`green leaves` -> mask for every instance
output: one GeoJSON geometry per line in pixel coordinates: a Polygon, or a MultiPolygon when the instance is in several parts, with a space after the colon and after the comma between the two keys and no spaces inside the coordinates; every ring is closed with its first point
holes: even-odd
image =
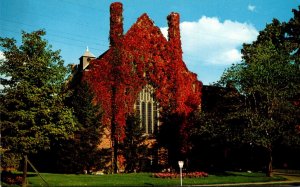
{"type": "MultiPolygon", "coordinates": [[[[236,64],[224,72],[219,84],[225,86],[230,86],[234,88],[245,98],[245,102],[240,105],[240,116],[235,116],[236,113],[229,112],[224,119],[230,116],[237,117],[237,119],[243,119],[247,125],[241,130],[240,136],[242,141],[246,143],[250,143],[264,148],[271,154],[272,150],[276,143],[296,144],[299,145],[299,134],[295,133],[300,120],[300,110],[299,105],[295,104],[300,100],[300,79],[299,56],[299,33],[299,10],[294,10],[295,17],[291,19],[289,23],[281,23],[275,18],[272,23],[267,25],[265,29],[261,31],[256,41],[251,44],[244,44],[242,51],[243,56],[243,60],[240,64],[236,64]]],[[[233,125],[229,123],[229,126],[233,125]]]]}
{"type": "Polygon", "coordinates": [[[235,87],[241,94],[245,96],[246,104],[240,112],[246,114],[250,124],[251,129],[247,133],[247,137],[253,141],[257,141],[257,143],[266,145],[260,141],[266,137],[269,141],[269,147],[282,133],[275,129],[280,129],[279,126],[287,123],[285,115],[295,119],[287,121],[296,124],[298,119],[298,118],[288,113],[298,110],[290,101],[299,95],[300,85],[300,73],[299,69],[292,61],[292,56],[285,44],[286,40],[283,25],[274,19],[272,24],[267,25],[266,29],[261,32],[258,38],[259,39],[252,44],[245,45],[242,51],[244,61],[239,64],[234,65],[223,74],[220,83],[227,86],[229,84],[235,87]],[[266,135],[264,131],[275,132],[272,134],[266,135]],[[288,105],[290,109],[286,109],[288,105]],[[250,131],[252,135],[250,137],[250,131]],[[259,137],[253,137],[257,135],[259,137]]]}
{"type": "Polygon", "coordinates": [[[3,104],[1,108],[1,123],[2,145],[4,148],[14,153],[25,154],[35,153],[40,150],[49,148],[51,140],[66,139],[71,136],[75,128],[75,121],[73,117],[72,110],[64,106],[64,93],[62,92],[67,71],[59,55],[59,51],[53,51],[44,38],[45,31],[39,30],[31,33],[22,32],[22,43],[19,47],[14,39],[6,38],[1,38],[0,43],[1,49],[4,53],[5,59],[1,60],[0,65],[0,69],[1,76],[5,81],[1,82],[4,88],[0,96],[3,104]]]}
{"type": "MultiPolygon", "coordinates": [[[[104,127],[101,122],[102,112],[101,106],[93,102],[94,97],[93,93],[87,84],[83,81],[74,88],[72,95],[68,100],[67,104],[73,108],[73,113],[76,118],[76,130],[73,137],[66,141],[62,142],[61,146],[56,146],[55,149],[57,149],[58,157],[56,161],[60,162],[58,170],[64,170],[64,172],[81,172],[84,170],[89,170],[96,166],[98,167],[101,166],[101,161],[100,156],[102,157],[99,151],[98,147],[104,130],[103,129],[104,127]]],[[[65,120],[59,120],[57,123],[55,128],[51,127],[49,128],[50,132],[56,133],[56,137],[59,137],[65,134],[61,132],[72,132],[75,128],[72,129],[68,128],[70,126],[65,125],[65,120]],[[64,126],[64,129],[60,128],[64,126]]],[[[57,113],[60,115],[59,119],[65,119],[71,116],[67,113],[57,113]]]]}
{"type": "Polygon", "coordinates": [[[140,121],[138,116],[132,115],[127,116],[125,132],[126,133],[126,137],[121,145],[122,149],[121,148],[124,158],[126,159],[125,166],[125,172],[143,171],[147,168],[145,168],[147,162],[151,162],[147,159],[149,156],[149,143],[146,141],[148,137],[145,135],[143,130],[140,126],[140,121]]]}

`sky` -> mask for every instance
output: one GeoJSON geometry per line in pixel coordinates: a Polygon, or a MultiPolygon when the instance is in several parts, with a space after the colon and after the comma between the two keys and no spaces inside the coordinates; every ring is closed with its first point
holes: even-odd
{"type": "MultiPolygon", "coordinates": [[[[167,21],[166,17],[172,12],[178,12],[180,15],[180,25],[183,54],[183,58],[189,70],[197,74],[199,79],[206,85],[210,84],[219,80],[223,72],[233,64],[241,62],[241,51],[243,43],[250,43],[256,40],[258,33],[265,28],[266,24],[271,23],[273,18],[277,18],[281,21],[288,21],[293,15],[291,10],[296,9],[300,4],[300,0],[119,0],[123,3],[124,31],[125,33],[136,21],[138,17],[145,13],[154,21],[155,25],[161,28],[163,34],[167,37],[167,21]]],[[[62,58],[66,64],[75,64],[79,63],[79,58],[85,51],[87,47],[95,56],[99,56],[109,48],[109,7],[111,3],[116,1],[108,0],[0,0],[0,36],[3,37],[15,38],[21,44],[21,31],[31,32],[40,29],[44,29],[46,33],[45,39],[51,44],[54,51],[60,49],[62,58]]],[[[0,58],[3,58],[3,54],[0,47],[0,58]]]]}

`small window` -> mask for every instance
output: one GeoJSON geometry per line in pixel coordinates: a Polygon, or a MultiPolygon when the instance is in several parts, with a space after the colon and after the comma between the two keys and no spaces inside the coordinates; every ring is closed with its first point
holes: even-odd
{"type": "Polygon", "coordinates": [[[194,83],[193,82],[192,87],[193,93],[196,93],[196,84],[194,83]]]}

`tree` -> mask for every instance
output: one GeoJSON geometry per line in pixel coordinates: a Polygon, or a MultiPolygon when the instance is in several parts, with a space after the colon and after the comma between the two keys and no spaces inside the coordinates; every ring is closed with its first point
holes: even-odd
{"type": "Polygon", "coordinates": [[[299,131],[296,130],[300,119],[299,107],[293,102],[299,100],[300,88],[300,79],[299,58],[296,54],[300,52],[298,47],[291,48],[291,43],[297,43],[299,47],[299,32],[292,36],[287,31],[287,27],[293,27],[288,29],[293,31],[298,29],[293,22],[299,22],[299,11],[294,11],[295,15],[294,19],[287,23],[281,23],[275,18],[272,23],[267,25],[265,29],[261,31],[256,41],[251,44],[244,44],[242,51],[243,61],[239,64],[234,65],[224,73],[220,81],[223,86],[229,84],[235,88],[245,98],[242,109],[239,112],[239,116],[234,116],[234,112],[229,114],[233,118],[243,119],[247,124],[243,129],[241,133],[243,141],[264,148],[267,155],[267,161],[266,172],[267,176],[271,176],[272,168],[272,152],[274,145],[278,142],[295,143],[299,145],[299,131]]]}
{"type": "Polygon", "coordinates": [[[61,156],[60,161],[61,169],[68,172],[81,172],[84,170],[90,171],[93,168],[100,165],[100,156],[98,147],[100,143],[103,130],[103,127],[101,122],[102,112],[100,105],[94,102],[93,103],[94,95],[90,88],[86,82],[81,82],[73,91],[72,96],[69,98],[70,106],[73,107],[78,129],[75,132],[75,136],[71,139],[64,142],[58,151],[62,155],[66,156],[61,156]]]}
{"type": "MultiPolygon", "coordinates": [[[[291,20],[287,23],[283,23],[284,31],[285,31],[287,35],[285,36],[286,38],[286,42],[288,42],[288,46],[294,60],[296,64],[300,65],[300,49],[299,51],[300,45],[300,21],[299,23],[300,17],[300,11],[295,9],[293,9],[292,12],[294,13],[294,17],[290,19],[291,20]]],[[[300,9],[300,6],[298,6],[298,9],[300,9]]]]}
{"type": "Polygon", "coordinates": [[[145,161],[147,161],[148,151],[149,151],[148,146],[149,146],[146,142],[147,136],[145,136],[140,126],[140,123],[139,118],[133,115],[129,115],[127,118],[126,122],[126,126],[125,130],[126,136],[122,145],[121,145],[123,153],[124,156],[126,160],[125,171],[128,172],[132,172],[136,171],[141,170],[143,171],[145,167],[145,161]]]}
{"type": "Polygon", "coordinates": [[[183,133],[189,134],[187,132],[183,132],[181,128],[181,124],[186,120],[185,116],[176,114],[170,114],[168,115],[164,114],[164,118],[162,118],[162,124],[159,128],[159,130],[157,136],[158,146],[164,148],[168,149],[168,167],[176,168],[178,164],[178,160],[181,160],[186,159],[188,151],[185,147],[190,147],[189,142],[183,137],[183,133]],[[182,149],[185,149],[185,152],[183,153],[182,149]]]}
{"type": "MultiPolygon", "coordinates": [[[[47,41],[42,38],[46,33],[42,29],[31,33],[22,32],[22,44],[18,47],[16,40],[9,38],[0,38],[0,44],[4,53],[5,59],[2,59],[0,63],[1,83],[4,87],[0,97],[2,105],[1,110],[1,138],[2,147],[10,152],[23,155],[25,161],[28,154],[36,153],[41,150],[50,148],[50,142],[54,140],[67,139],[71,137],[75,128],[75,122],[72,114],[72,110],[65,106],[63,102],[66,95],[63,89],[68,68],[64,67],[63,61],[59,55],[60,51],[53,51],[47,41]]],[[[23,185],[26,185],[26,163],[24,163],[24,178],[23,185]]]]}
{"type": "MultiPolygon", "coordinates": [[[[229,85],[222,87],[215,85],[210,86],[204,86],[202,92],[202,100],[201,111],[197,111],[192,114],[189,121],[192,127],[190,130],[190,141],[192,145],[190,160],[190,169],[198,169],[200,163],[202,168],[205,167],[211,170],[233,169],[229,167],[233,167],[239,160],[235,159],[231,162],[229,161],[233,158],[235,149],[245,146],[241,143],[239,134],[244,124],[244,121],[238,117],[240,111],[243,106],[243,97],[233,88],[229,85]]],[[[242,168],[241,163],[239,163],[239,167],[242,168]]]]}

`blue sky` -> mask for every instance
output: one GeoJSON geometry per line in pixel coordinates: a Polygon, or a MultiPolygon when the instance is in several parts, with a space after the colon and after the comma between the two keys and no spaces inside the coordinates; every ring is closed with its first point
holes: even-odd
{"type": "MultiPolygon", "coordinates": [[[[126,32],[141,14],[147,13],[157,26],[161,28],[163,32],[166,36],[167,22],[166,18],[169,13],[174,12],[180,13],[181,19],[181,33],[183,52],[183,58],[187,65],[189,70],[198,74],[198,79],[207,84],[217,81],[220,77],[225,69],[229,67],[232,63],[238,63],[241,59],[240,50],[243,43],[250,43],[256,39],[259,31],[265,28],[266,24],[271,22],[274,17],[282,21],[288,21],[293,15],[291,10],[300,5],[300,0],[181,0],[123,0],[124,20],[124,31],[126,32]]],[[[109,5],[115,1],[107,0],[0,0],[0,37],[13,37],[20,42],[21,30],[29,32],[39,29],[45,29],[47,33],[46,38],[53,47],[53,49],[61,49],[61,54],[66,64],[74,64],[79,62],[78,58],[83,54],[87,46],[94,55],[98,56],[108,49],[109,17],[109,5]]]]}

